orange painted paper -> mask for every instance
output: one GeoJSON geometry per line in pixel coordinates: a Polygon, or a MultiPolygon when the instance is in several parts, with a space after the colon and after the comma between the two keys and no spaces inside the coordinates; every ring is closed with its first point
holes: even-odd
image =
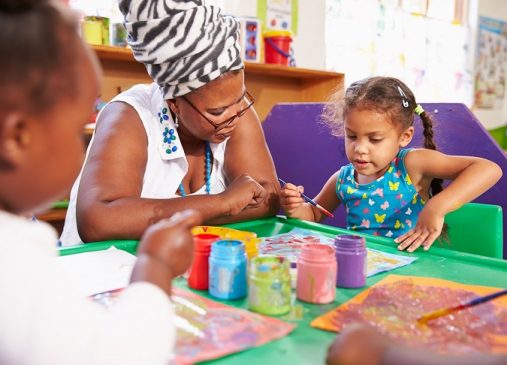
{"type": "MultiPolygon", "coordinates": [[[[486,295],[500,290],[500,288],[472,285],[463,284],[456,282],[435,278],[410,276],[390,275],[377,283],[373,286],[365,290],[347,302],[317,318],[311,322],[311,326],[317,328],[329,331],[339,332],[346,323],[341,322],[337,322],[337,313],[342,312],[346,312],[353,305],[358,305],[362,304],[374,288],[388,284],[394,284],[402,281],[411,280],[415,285],[423,287],[434,287],[463,290],[475,293],[479,296],[486,295]]],[[[507,354],[507,335],[490,335],[496,344],[491,348],[491,353],[503,354],[507,354]]],[[[501,297],[494,301],[495,307],[502,310],[507,310],[507,297],[501,297]]],[[[368,323],[374,326],[376,323],[368,323]]]]}

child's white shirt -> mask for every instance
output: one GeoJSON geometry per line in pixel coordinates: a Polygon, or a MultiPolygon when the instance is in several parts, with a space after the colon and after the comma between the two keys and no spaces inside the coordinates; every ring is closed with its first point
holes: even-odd
{"type": "Polygon", "coordinates": [[[41,364],[55,365],[64,364],[109,364],[167,364],[173,353],[175,332],[174,325],[174,311],[170,299],[159,287],[146,282],[134,283],[124,290],[116,303],[108,309],[81,296],[73,283],[56,263],[58,253],[56,248],[57,234],[47,223],[35,222],[4,212],[0,212],[0,364],[6,365],[41,364]]]}

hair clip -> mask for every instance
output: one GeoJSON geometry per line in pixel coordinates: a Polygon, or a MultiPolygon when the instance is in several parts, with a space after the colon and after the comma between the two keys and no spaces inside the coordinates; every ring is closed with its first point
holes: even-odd
{"type": "Polygon", "coordinates": [[[398,90],[400,94],[402,97],[402,103],[405,108],[409,107],[409,103],[407,99],[408,99],[403,91],[400,86],[398,86],[398,90]]]}
{"type": "Polygon", "coordinates": [[[414,110],[415,113],[420,116],[424,111],[424,110],[420,104],[418,104],[414,110]]]}

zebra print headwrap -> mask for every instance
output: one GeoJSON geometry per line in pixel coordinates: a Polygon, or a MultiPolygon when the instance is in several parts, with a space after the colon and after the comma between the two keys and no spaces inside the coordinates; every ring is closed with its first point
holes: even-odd
{"type": "Polygon", "coordinates": [[[203,0],[120,0],[119,7],[125,18],[124,23],[128,33],[128,42],[133,51],[135,59],[145,65],[150,76],[160,87],[165,99],[169,99],[186,94],[217,78],[226,72],[243,68],[243,64],[240,56],[239,35],[239,26],[234,18],[223,15],[219,7],[203,4],[203,0]]]}

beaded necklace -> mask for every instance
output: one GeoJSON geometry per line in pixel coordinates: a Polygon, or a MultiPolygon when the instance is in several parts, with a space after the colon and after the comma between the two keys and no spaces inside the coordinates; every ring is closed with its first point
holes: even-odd
{"type": "MultiPolygon", "coordinates": [[[[211,150],[209,142],[206,142],[205,149],[205,190],[208,195],[210,194],[211,186],[210,182],[211,168],[211,150]]],[[[180,183],[178,190],[181,196],[181,197],[185,197],[187,195],[185,191],[182,183],[180,183]]]]}

